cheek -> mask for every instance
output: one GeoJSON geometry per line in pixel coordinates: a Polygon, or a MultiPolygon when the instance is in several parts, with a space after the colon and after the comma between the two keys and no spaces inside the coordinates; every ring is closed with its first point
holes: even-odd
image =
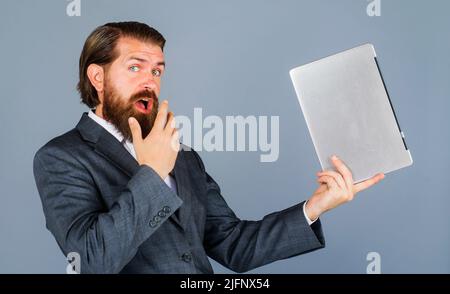
{"type": "Polygon", "coordinates": [[[133,90],[137,87],[139,81],[135,78],[125,76],[127,75],[121,75],[123,76],[117,78],[114,82],[114,86],[117,92],[123,97],[128,97],[133,94],[133,90]]]}
{"type": "Polygon", "coordinates": [[[156,87],[155,86],[156,90],[155,93],[156,91],[159,97],[159,94],[161,86],[161,78],[156,78],[153,80],[156,87]]]}
{"type": "Polygon", "coordinates": [[[122,87],[131,85],[136,82],[136,77],[130,76],[126,74],[128,73],[124,73],[118,76],[117,76],[116,80],[116,84],[122,86],[122,87]]]}
{"type": "Polygon", "coordinates": [[[158,80],[156,83],[156,91],[155,91],[158,97],[159,97],[160,91],[160,83],[158,80]]]}

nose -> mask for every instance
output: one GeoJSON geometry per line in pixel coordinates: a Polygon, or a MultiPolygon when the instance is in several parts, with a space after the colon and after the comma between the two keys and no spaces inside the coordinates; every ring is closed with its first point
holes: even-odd
{"type": "Polygon", "coordinates": [[[153,82],[146,82],[143,84],[143,88],[147,90],[153,91],[157,91],[157,87],[156,83],[152,81],[153,82]]]}
{"type": "Polygon", "coordinates": [[[146,90],[156,92],[156,87],[149,84],[146,84],[142,87],[146,90]]]}
{"type": "Polygon", "coordinates": [[[149,74],[148,76],[147,74],[144,82],[142,86],[144,88],[148,90],[157,91],[158,87],[158,85],[155,81],[153,75],[149,74]]]}

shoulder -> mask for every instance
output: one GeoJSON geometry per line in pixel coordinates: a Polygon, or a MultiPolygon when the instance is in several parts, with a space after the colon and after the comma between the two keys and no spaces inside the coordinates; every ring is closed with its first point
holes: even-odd
{"type": "Polygon", "coordinates": [[[79,131],[75,128],[63,134],[52,139],[39,149],[36,153],[34,157],[34,163],[36,164],[37,161],[41,161],[46,162],[52,159],[63,159],[67,160],[72,157],[75,157],[74,154],[78,153],[82,150],[88,147],[85,141],[81,137],[79,131]]]}

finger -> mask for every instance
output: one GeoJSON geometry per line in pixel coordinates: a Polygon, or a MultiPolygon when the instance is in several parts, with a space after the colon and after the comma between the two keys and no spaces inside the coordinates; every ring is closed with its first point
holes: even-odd
{"type": "Polygon", "coordinates": [[[173,131],[172,135],[171,133],[172,138],[176,138],[178,141],[179,137],[179,133],[178,129],[175,128],[173,131]]]}
{"type": "Polygon", "coordinates": [[[142,138],[142,134],[140,126],[136,119],[133,117],[129,117],[128,121],[129,125],[131,131],[133,144],[138,144],[143,140],[142,138]]]}
{"type": "Polygon", "coordinates": [[[327,185],[329,189],[340,189],[339,186],[336,181],[334,177],[328,175],[324,175],[318,178],[318,180],[319,183],[322,183],[327,185]]]}
{"type": "Polygon", "coordinates": [[[154,128],[158,130],[163,130],[166,124],[168,108],[168,101],[166,100],[164,100],[159,107],[158,111],[154,124],[154,128]]]}
{"type": "Polygon", "coordinates": [[[175,132],[177,132],[177,136],[179,136],[179,132],[178,128],[174,127],[172,131],[172,134],[170,135],[174,135],[175,132]]]}
{"type": "Polygon", "coordinates": [[[165,127],[164,131],[168,133],[168,134],[172,134],[175,126],[175,120],[173,112],[169,111],[167,117],[167,123],[165,127]]]}
{"type": "Polygon", "coordinates": [[[176,128],[171,137],[171,146],[174,151],[178,152],[180,148],[179,135],[177,129],[176,131],[176,128]]]}
{"type": "Polygon", "coordinates": [[[352,191],[353,185],[353,180],[351,171],[348,168],[341,159],[334,155],[331,159],[333,164],[336,168],[337,170],[342,176],[346,184],[348,191],[352,191]]]}
{"type": "Polygon", "coordinates": [[[320,172],[317,174],[318,176],[327,175],[333,177],[341,189],[343,189],[347,190],[347,187],[345,182],[341,174],[337,172],[329,170],[325,170],[327,171],[320,172]]]}
{"type": "Polygon", "coordinates": [[[319,184],[319,186],[317,190],[315,191],[319,193],[326,191],[328,188],[327,184],[322,182],[318,180],[317,181],[319,184]]]}
{"type": "Polygon", "coordinates": [[[367,180],[360,183],[354,185],[354,189],[355,193],[357,193],[361,191],[366,189],[382,180],[385,176],[383,173],[380,173],[367,180]]]}

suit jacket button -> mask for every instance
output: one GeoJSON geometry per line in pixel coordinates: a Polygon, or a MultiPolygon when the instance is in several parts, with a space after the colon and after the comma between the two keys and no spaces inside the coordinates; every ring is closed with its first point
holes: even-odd
{"type": "Polygon", "coordinates": [[[166,213],[162,211],[159,211],[158,214],[159,217],[165,217],[166,215],[166,213]]]}
{"type": "Polygon", "coordinates": [[[156,222],[152,220],[153,221],[150,221],[149,225],[151,226],[149,227],[153,227],[151,228],[156,227],[157,223],[156,222]]]}
{"type": "Polygon", "coordinates": [[[170,207],[166,206],[164,206],[162,210],[164,213],[170,213],[171,211],[170,207]]]}
{"type": "Polygon", "coordinates": [[[183,253],[185,254],[182,254],[181,258],[183,261],[188,263],[191,262],[192,258],[191,254],[187,253],[183,253]]]}
{"type": "Polygon", "coordinates": [[[160,222],[161,218],[158,216],[154,216],[153,219],[153,221],[157,223],[160,222]]]}

